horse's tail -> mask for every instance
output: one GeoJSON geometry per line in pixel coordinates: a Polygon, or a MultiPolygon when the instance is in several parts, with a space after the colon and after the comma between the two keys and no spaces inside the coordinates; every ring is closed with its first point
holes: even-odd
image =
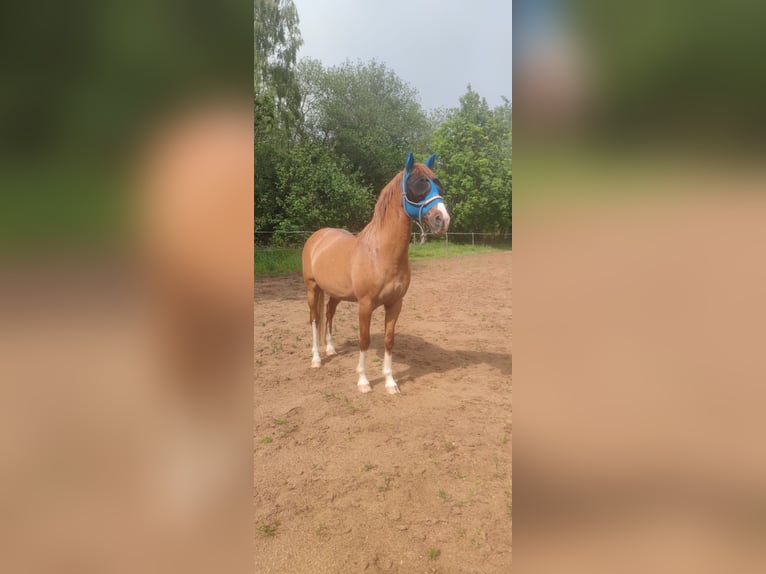
{"type": "Polygon", "coordinates": [[[325,302],[324,291],[320,289],[317,299],[318,311],[318,336],[320,345],[326,345],[326,317],[325,302]]]}

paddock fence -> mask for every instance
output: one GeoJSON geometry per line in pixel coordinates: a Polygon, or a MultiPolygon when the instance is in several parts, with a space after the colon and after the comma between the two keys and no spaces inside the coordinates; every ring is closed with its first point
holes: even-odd
{"type": "MultiPolygon", "coordinates": [[[[437,236],[418,228],[411,233],[411,242],[414,247],[421,244],[442,242],[447,252],[450,245],[477,245],[495,247],[501,249],[511,249],[512,233],[508,232],[502,233],[476,232],[449,232],[443,236],[437,236]]],[[[254,231],[254,239],[255,249],[261,251],[292,251],[303,246],[305,242],[314,231],[306,230],[295,230],[291,231],[254,231]]]]}

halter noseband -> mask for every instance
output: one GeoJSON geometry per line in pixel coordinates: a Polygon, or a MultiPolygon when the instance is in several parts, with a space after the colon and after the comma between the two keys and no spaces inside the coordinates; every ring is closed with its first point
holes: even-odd
{"type": "Polygon", "coordinates": [[[430,190],[422,200],[418,202],[414,202],[408,199],[406,195],[406,190],[407,182],[411,172],[406,170],[402,180],[402,204],[407,214],[410,218],[415,219],[420,222],[425,214],[438,203],[443,203],[443,198],[439,193],[439,189],[431,178],[427,178],[430,184],[430,190]]]}

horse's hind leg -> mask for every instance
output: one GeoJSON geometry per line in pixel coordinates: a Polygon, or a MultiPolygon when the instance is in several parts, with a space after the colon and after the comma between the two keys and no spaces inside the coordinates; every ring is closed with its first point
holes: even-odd
{"type": "Polygon", "coordinates": [[[385,329],[384,352],[383,374],[385,378],[385,385],[386,391],[390,394],[394,394],[399,393],[399,389],[393,377],[392,364],[392,351],[394,342],[395,326],[402,307],[402,300],[393,304],[385,306],[385,329]]]}
{"type": "Polygon", "coordinates": [[[334,315],[340,300],[332,297],[329,297],[326,314],[327,325],[326,342],[326,355],[329,356],[337,354],[332,341],[332,331],[334,315]]]}
{"type": "Polygon", "coordinates": [[[310,312],[310,319],[312,330],[312,355],[311,368],[317,368],[321,366],[321,359],[319,354],[318,337],[318,332],[319,308],[322,303],[322,292],[316,283],[307,284],[307,300],[310,312]]]}

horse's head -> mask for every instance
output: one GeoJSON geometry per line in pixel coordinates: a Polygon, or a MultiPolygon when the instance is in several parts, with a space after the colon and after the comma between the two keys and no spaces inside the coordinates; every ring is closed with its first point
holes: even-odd
{"type": "Polygon", "coordinates": [[[442,235],[447,232],[450,220],[442,195],[444,190],[432,170],[436,159],[436,154],[431,155],[424,164],[415,164],[413,153],[411,152],[407,155],[402,183],[402,204],[409,217],[420,222],[424,221],[433,234],[442,235]]]}

